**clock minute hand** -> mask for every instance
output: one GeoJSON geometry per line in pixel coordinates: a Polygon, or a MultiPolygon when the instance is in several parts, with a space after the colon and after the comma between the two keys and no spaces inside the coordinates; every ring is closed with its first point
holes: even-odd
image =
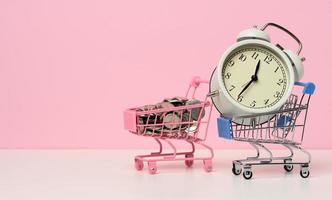
{"type": "Polygon", "coordinates": [[[239,94],[238,97],[254,82],[256,82],[258,79],[257,74],[260,67],[260,60],[259,60],[256,66],[254,75],[251,76],[251,79],[248,83],[242,90],[239,94]]]}
{"type": "Polygon", "coordinates": [[[251,79],[248,83],[242,90],[239,94],[238,97],[248,88],[251,84],[252,83],[258,80],[257,74],[260,67],[260,60],[259,60],[256,66],[255,70],[255,74],[251,76],[251,79]]]}
{"type": "Polygon", "coordinates": [[[248,83],[242,90],[238,95],[238,97],[242,95],[241,94],[251,85],[251,83],[255,82],[254,81],[253,77],[248,83]]]}

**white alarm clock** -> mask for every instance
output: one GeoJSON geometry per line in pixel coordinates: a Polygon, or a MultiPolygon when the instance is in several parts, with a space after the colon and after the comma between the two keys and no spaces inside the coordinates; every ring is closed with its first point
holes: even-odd
{"type": "MultiPolygon", "coordinates": [[[[259,29],[255,27],[242,31],[237,38],[237,42],[225,51],[211,77],[210,84],[210,92],[213,103],[217,109],[223,116],[233,118],[237,116],[261,114],[277,110],[285,103],[291,94],[293,87],[295,81],[299,81],[303,75],[303,67],[302,62],[305,59],[299,57],[302,47],[300,40],[293,34],[285,28],[273,23],[268,23],[263,28],[259,29]],[[284,50],[279,44],[275,45],[270,42],[270,38],[268,34],[265,30],[269,26],[274,26],[286,32],[298,42],[299,46],[297,53],[294,53],[290,50],[284,50]]],[[[262,123],[269,119],[264,118],[255,123],[262,123]]],[[[252,122],[243,122],[247,124],[252,122]]]]}

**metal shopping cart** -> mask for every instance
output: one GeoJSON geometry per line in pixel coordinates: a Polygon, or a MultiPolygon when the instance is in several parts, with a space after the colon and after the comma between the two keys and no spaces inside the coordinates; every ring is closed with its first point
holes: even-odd
{"type": "Polygon", "coordinates": [[[228,139],[232,139],[238,141],[247,142],[253,146],[257,153],[256,157],[247,157],[246,159],[238,160],[234,160],[232,170],[233,174],[238,175],[243,171],[243,177],[246,179],[250,179],[252,175],[251,167],[257,165],[283,165],[286,172],[291,172],[294,165],[301,165],[300,173],[301,177],[306,178],[309,176],[309,165],[311,158],[311,154],[300,147],[302,143],[303,139],[310,99],[315,89],[315,85],[312,83],[304,83],[296,82],[295,85],[304,87],[301,95],[292,94],[284,105],[278,111],[256,115],[237,117],[232,119],[221,117],[217,119],[218,131],[220,137],[228,139]],[[287,156],[273,156],[272,150],[262,144],[275,144],[284,146],[291,153],[287,156]],[[293,161],[294,155],[294,149],[304,153],[307,158],[301,161],[293,161]],[[261,150],[265,150],[269,156],[265,157],[262,157],[261,150]],[[260,119],[268,119],[265,123],[261,124],[255,123],[260,121],[260,119]],[[250,125],[244,125],[244,122],[250,120],[250,125]]]}
{"type": "Polygon", "coordinates": [[[124,121],[125,129],[136,135],[149,137],[154,139],[159,144],[159,151],[144,155],[137,155],[135,158],[135,168],[142,171],[145,161],[148,165],[149,174],[155,174],[157,170],[156,162],[163,161],[184,161],[187,167],[191,167],[195,160],[202,160],[205,171],[210,172],[212,168],[213,149],[204,143],[206,139],[211,115],[212,105],[208,100],[208,96],[202,101],[195,99],[196,90],[200,85],[202,83],[209,83],[197,77],[194,77],[190,84],[185,97],[173,98],[158,104],[128,109],[124,111],[124,121]],[[172,142],[172,140],[181,140],[189,143],[191,147],[190,151],[179,152],[175,145],[172,142]],[[195,147],[197,144],[207,149],[208,151],[208,155],[199,157],[195,156],[195,147]],[[163,141],[170,146],[173,152],[164,153],[163,141]]]}

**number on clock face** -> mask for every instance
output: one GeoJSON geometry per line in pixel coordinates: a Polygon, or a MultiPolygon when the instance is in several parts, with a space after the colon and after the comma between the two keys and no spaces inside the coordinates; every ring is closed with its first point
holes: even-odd
{"type": "Polygon", "coordinates": [[[223,67],[222,72],[223,81],[227,91],[234,100],[244,106],[255,109],[270,107],[277,103],[284,95],[288,86],[289,80],[289,75],[286,66],[282,61],[279,56],[269,49],[262,47],[247,46],[245,47],[241,47],[233,52],[226,60],[223,67]],[[256,76],[258,78],[250,83],[252,77],[255,73],[258,62],[260,62],[256,76]],[[249,87],[245,88],[249,83],[249,87]]]}

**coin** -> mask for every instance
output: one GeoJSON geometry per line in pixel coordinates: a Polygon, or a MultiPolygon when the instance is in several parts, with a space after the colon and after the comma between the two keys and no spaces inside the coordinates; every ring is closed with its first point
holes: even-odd
{"type": "Polygon", "coordinates": [[[172,98],[168,98],[164,99],[164,102],[168,102],[173,104],[175,106],[181,106],[185,105],[185,104],[187,100],[186,98],[182,97],[174,97],[172,98]]]}
{"type": "Polygon", "coordinates": [[[147,126],[147,131],[149,131],[151,135],[152,134],[154,133],[155,134],[160,134],[162,129],[162,127],[160,126],[149,126],[148,128],[147,126]]]}
{"type": "Polygon", "coordinates": [[[196,133],[198,129],[198,125],[195,123],[194,123],[186,129],[185,128],[185,132],[189,134],[194,133],[196,133]]]}
{"type": "Polygon", "coordinates": [[[156,108],[160,109],[171,108],[175,106],[171,103],[166,101],[162,102],[156,104],[156,108]]]}
{"type": "Polygon", "coordinates": [[[140,108],[144,111],[149,111],[155,109],[156,109],[156,105],[146,105],[141,107],[140,108]]]}
{"type": "Polygon", "coordinates": [[[167,129],[175,129],[179,128],[180,124],[179,124],[181,121],[180,117],[174,112],[171,112],[167,113],[163,119],[164,124],[167,129]]]}
{"type": "MultiPolygon", "coordinates": [[[[146,128],[145,126],[137,126],[138,133],[144,133],[146,128]]],[[[145,125],[143,118],[139,118],[138,121],[138,125],[145,125]]]]}
{"type": "MultiPolygon", "coordinates": [[[[191,111],[191,118],[196,121],[200,118],[203,118],[205,115],[205,111],[204,107],[198,107],[190,109],[191,111]],[[200,115],[201,113],[201,117],[200,115]]],[[[186,105],[193,105],[200,104],[203,103],[199,100],[195,99],[191,99],[186,102],[186,105]]]]}

